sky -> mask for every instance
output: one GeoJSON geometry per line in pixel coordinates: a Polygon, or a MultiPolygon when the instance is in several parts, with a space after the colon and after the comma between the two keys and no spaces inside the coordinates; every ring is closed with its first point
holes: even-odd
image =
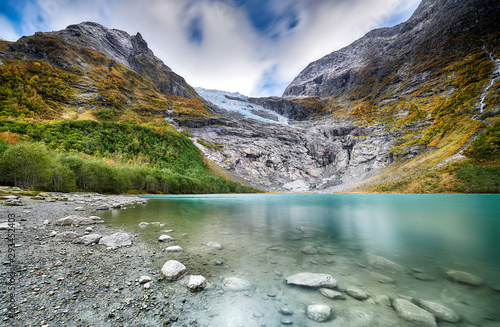
{"type": "Polygon", "coordinates": [[[140,0],[0,0],[0,37],[12,42],[25,35],[31,35],[38,31],[53,31],[63,29],[69,25],[87,21],[97,22],[109,28],[122,29],[133,36],[139,31],[157,57],[193,86],[235,92],[253,96],[280,96],[288,84],[311,62],[352,43],[374,28],[393,26],[409,19],[421,0],[140,0]]]}

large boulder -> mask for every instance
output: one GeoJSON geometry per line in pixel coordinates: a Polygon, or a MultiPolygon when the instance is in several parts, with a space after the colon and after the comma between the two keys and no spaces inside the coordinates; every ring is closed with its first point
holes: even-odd
{"type": "Polygon", "coordinates": [[[115,249],[120,247],[129,246],[132,244],[132,238],[129,234],[125,233],[118,232],[108,236],[103,237],[99,240],[99,244],[101,244],[107,246],[108,248],[115,249]]]}
{"type": "Polygon", "coordinates": [[[417,326],[430,327],[437,327],[434,315],[427,311],[417,306],[406,300],[398,298],[393,301],[393,306],[395,310],[399,317],[417,326]]]}
{"type": "Polygon", "coordinates": [[[187,268],[181,263],[175,260],[169,260],[162,266],[161,271],[162,276],[168,281],[175,281],[179,279],[187,272],[187,268]]]}
{"type": "Polygon", "coordinates": [[[291,284],[301,286],[317,288],[334,288],[337,286],[337,282],[331,275],[327,274],[321,274],[306,272],[302,272],[286,277],[287,284],[291,284]]]}

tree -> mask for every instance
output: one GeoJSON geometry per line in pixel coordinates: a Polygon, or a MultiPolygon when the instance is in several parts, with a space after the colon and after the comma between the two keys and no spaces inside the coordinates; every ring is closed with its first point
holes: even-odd
{"type": "Polygon", "coordinates": [[[41,187],[47,183],[50,177],[51,163],[50,157],[46,148],[43,144],[33,143],[21,143],[7,149],[0,159],[0,173],[4,181],[15,186],[32,190],[41,187]]]}

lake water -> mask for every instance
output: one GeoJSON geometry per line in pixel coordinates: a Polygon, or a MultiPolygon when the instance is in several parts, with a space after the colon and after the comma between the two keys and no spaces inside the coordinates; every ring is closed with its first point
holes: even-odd
{"type": "Polygon", "coordinates": [[[295,326],[411,326],[383,303],[382,295],[432,301],[448,306],[461,316],[460,322],[453,324],[439,322],[438,326],[500,326],[500,195],[369,195],[347,194],[320,195],[306,194],[264,194],[260,195],[227,195],[165,196],[150,198],[148,205],[108,212],[103,217],[107,223],[125,228],[150,244],[157,257],[158,272],[164,261],[175,259],[186,265],[189,274],[202,274],[213,284],[210,288],[187,298],[183,314],[202,326],[280,326],[288,321],[295,326]],[[368,300],[360,301],[346,295],[346,300],[330,300],[317,290],[288,285],[284,278],[298,272],[329,273],[338,281],[340,291],[354,286],[370,294],[368,300]],[[485,281],[482,286],[472,286],[445,280],[445,271],[453,269],[473,273],[485,281]],[[309,304],[326,304],[332,308],[333,317],[328,322],[318,323],[306,318],[305,310],[309,304]],[[255,289],[242,292],[224,292],[221,288],[222,281],[229,277],[240,277],[252,283],[255,289]],[[381,257],[405,267],[401,270],[372,262],[381,257]],[[165,245],[157,241],[165,230],[174,230],[168,234],[176,240],[165,245]],[[185,250],[181,253],[165,253],[164,247],[178,244],[185,250]],[[223,250],[216,250],[207,246],[208,241],[223,244],[223,250]],[[144,228],[137,227],[139,222],[158,222],[165,225],[151,224],[144,228]],[[294,315],[286,316],[279,311],[287,307],[294,315]],[[392,282],[381,282],[381,275],[391,278],[392,282]]]}

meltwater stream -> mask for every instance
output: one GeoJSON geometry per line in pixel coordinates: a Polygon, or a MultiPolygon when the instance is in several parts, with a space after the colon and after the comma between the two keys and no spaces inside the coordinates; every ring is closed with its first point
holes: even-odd
{"type": "Polygon", "coordinates": [[[500,326],[500,195],[359,195],[355,194],[303,195],[266,194],[262,195],[227,195],[161,196],[148,199],[148,205],[108,213],[103,217],[107,223],[123,227],[151,244],[152,252],[158,253],[157,270],[167,260],[174,259],[183,263],[191,274],[202,274],[213,285],[204,291],[186,297],[183,316],[197,326],[280,326],[288,324],[295,326],[414,326],[397,315],[387,299],[405,298],[414,302],[425,300],[441,304],[453,310],[460,316],[460,320],[453,324],[437,320],[438,326],[500,326]],[[338,290],[345,299],[328,299],[319,290],[288,285],[284,278],[300,272],[331,274],[339,282],[338,290]],[[444,278],[447,270],[465,271],[481,277],[483,285],[475,286],[454,282],[444,278]],[[306,316],[306,307],[312,304],[325,304],[332,308],[332,318],[319,324],[306,316]],[[253,288],[240,292],[222,291],[222,280],[230,277],[239,277],[251,283],[253,288]],[[357,288],[368,294],[370,298],[363,300],[355,299],[344,292],[348,288],[357,288]],[[178,244],[185,251],[181,253],[165,253],[163,248],[178,244]],[[157,241],[165,231],[176,240],[165,245],[157,241]],[[224,249],[217,250],[207,246],[208,241],[220,243],[224,249]],[[385,264],[385,258],[405,268],[400,270],[385,264]],[[151,224],[143,228],[137,227],[140,222],[158,222],[165,225],[151,224]]]}

